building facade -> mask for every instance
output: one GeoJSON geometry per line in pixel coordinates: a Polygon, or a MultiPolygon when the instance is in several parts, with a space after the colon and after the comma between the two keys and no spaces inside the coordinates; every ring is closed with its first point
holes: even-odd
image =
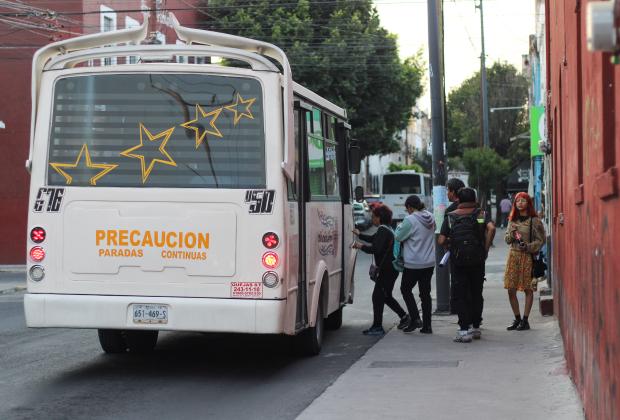
{"type": "MultiPolygon", "coordinates": [[[[588,419],[620,419],[620,289],[620,255],[617,238],[620,234],[620,209],[618,167],[620,160],[619,127],[620,93],[620,65],[611,64],[615,54],[588,51],[586,31],[587,23],[586,8],[589,2],[574,0],[546,0],[546,75],[548,94],[546,112],[551,150],[553,187],[552,202],[554,305],[559,321],[565,346],[567,365],[581,398],[588,419]]],[[[609,33],[618,33],[613,23],[611,18],[609,33]]],[[[615,25],[619,22],[620,14],[616,7],[615,25]]]]}
{"type": "MultiPolygon", "coordinates": [[[[4,128],[0,128],[0,199],[4,215],[0,220],[0,264],[24,264],[26,256],[27,209],[29,185],[29,176],[24,165],[28,155],[30,130],[31,96],[31,64],[34,51],[49,43],[85,34],[127,28],[142,24],[142,10],[161,9],[172,9],[181,23],[186,26],[195,26],[206,17],[197,7],[198,0],[86,0],[80,1],[40,0],[27,2],[5,1],[0,5],[0,12],[5,14],[0,22],[0,31],[3,35],[0,50],[0,90],[3,96],[0,115],[4,128]]],[[[152,27],[160,41],[175,43],[174,31],[166,25],[165,14],[161,11],[152,27]]]]}

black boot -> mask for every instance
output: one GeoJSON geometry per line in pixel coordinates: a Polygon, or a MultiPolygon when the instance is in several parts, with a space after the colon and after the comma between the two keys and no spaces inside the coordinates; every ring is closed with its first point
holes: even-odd
{"type": "Polygon", "coordinates": [[[522,321],[520,315],[519,317],[514,319],[511,325],[510,325],[506,328],[508,331],[517,330],[521,322],[522,321]]]}
{"type": "Polygon", "coordinates": [[[407,327],[403,329],[403,332],[408,333],[415,331],[417,329],[422,327],[423,326],[422,322],[419,318],[417,319],[412,319],[407,327]]]}
{"type": "Polygon", "coordinates": [[[517,330],[519,331],[528,330],[531,328],[527,319],[523,319],[519,324],[516,329],[517,330]]]}

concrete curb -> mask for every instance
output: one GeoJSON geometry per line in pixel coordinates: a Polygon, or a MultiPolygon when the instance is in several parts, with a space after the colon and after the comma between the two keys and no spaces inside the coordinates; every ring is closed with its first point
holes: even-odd
{"type": "Polygon", "coordinates": [[[0,272],[15,272],[17,273],[26,271],[26,265],[0,265],[0,272]]]}

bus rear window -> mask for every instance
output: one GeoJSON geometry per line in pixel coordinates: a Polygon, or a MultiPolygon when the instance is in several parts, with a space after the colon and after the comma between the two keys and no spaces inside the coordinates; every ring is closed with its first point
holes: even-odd
{"type": "Polygon", "coordinates": [[[187,74],[117,74],[67,77],[57,81],[54,91],[53,118],[49,139],[48,170],[48,185],[128,187],[214,188],[242,189],[266,187],[265,172],[265,141],[261,84],[254,79],[223,76],[187,74]]]}
{"type": "Polygon", "coordinates": [[[383,178],[383,185],[382,194],[421,194],[421,184],[419,175],[385,175],[383,178]]]}

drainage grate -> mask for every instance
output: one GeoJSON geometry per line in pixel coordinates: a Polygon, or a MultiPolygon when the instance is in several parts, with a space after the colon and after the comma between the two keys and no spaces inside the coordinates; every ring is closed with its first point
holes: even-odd
{"type": "Polygon", "coordinates": [[[453,368],[459,366],[460,361],[374,361],[368,366],[371,368],[453,368]]]}

